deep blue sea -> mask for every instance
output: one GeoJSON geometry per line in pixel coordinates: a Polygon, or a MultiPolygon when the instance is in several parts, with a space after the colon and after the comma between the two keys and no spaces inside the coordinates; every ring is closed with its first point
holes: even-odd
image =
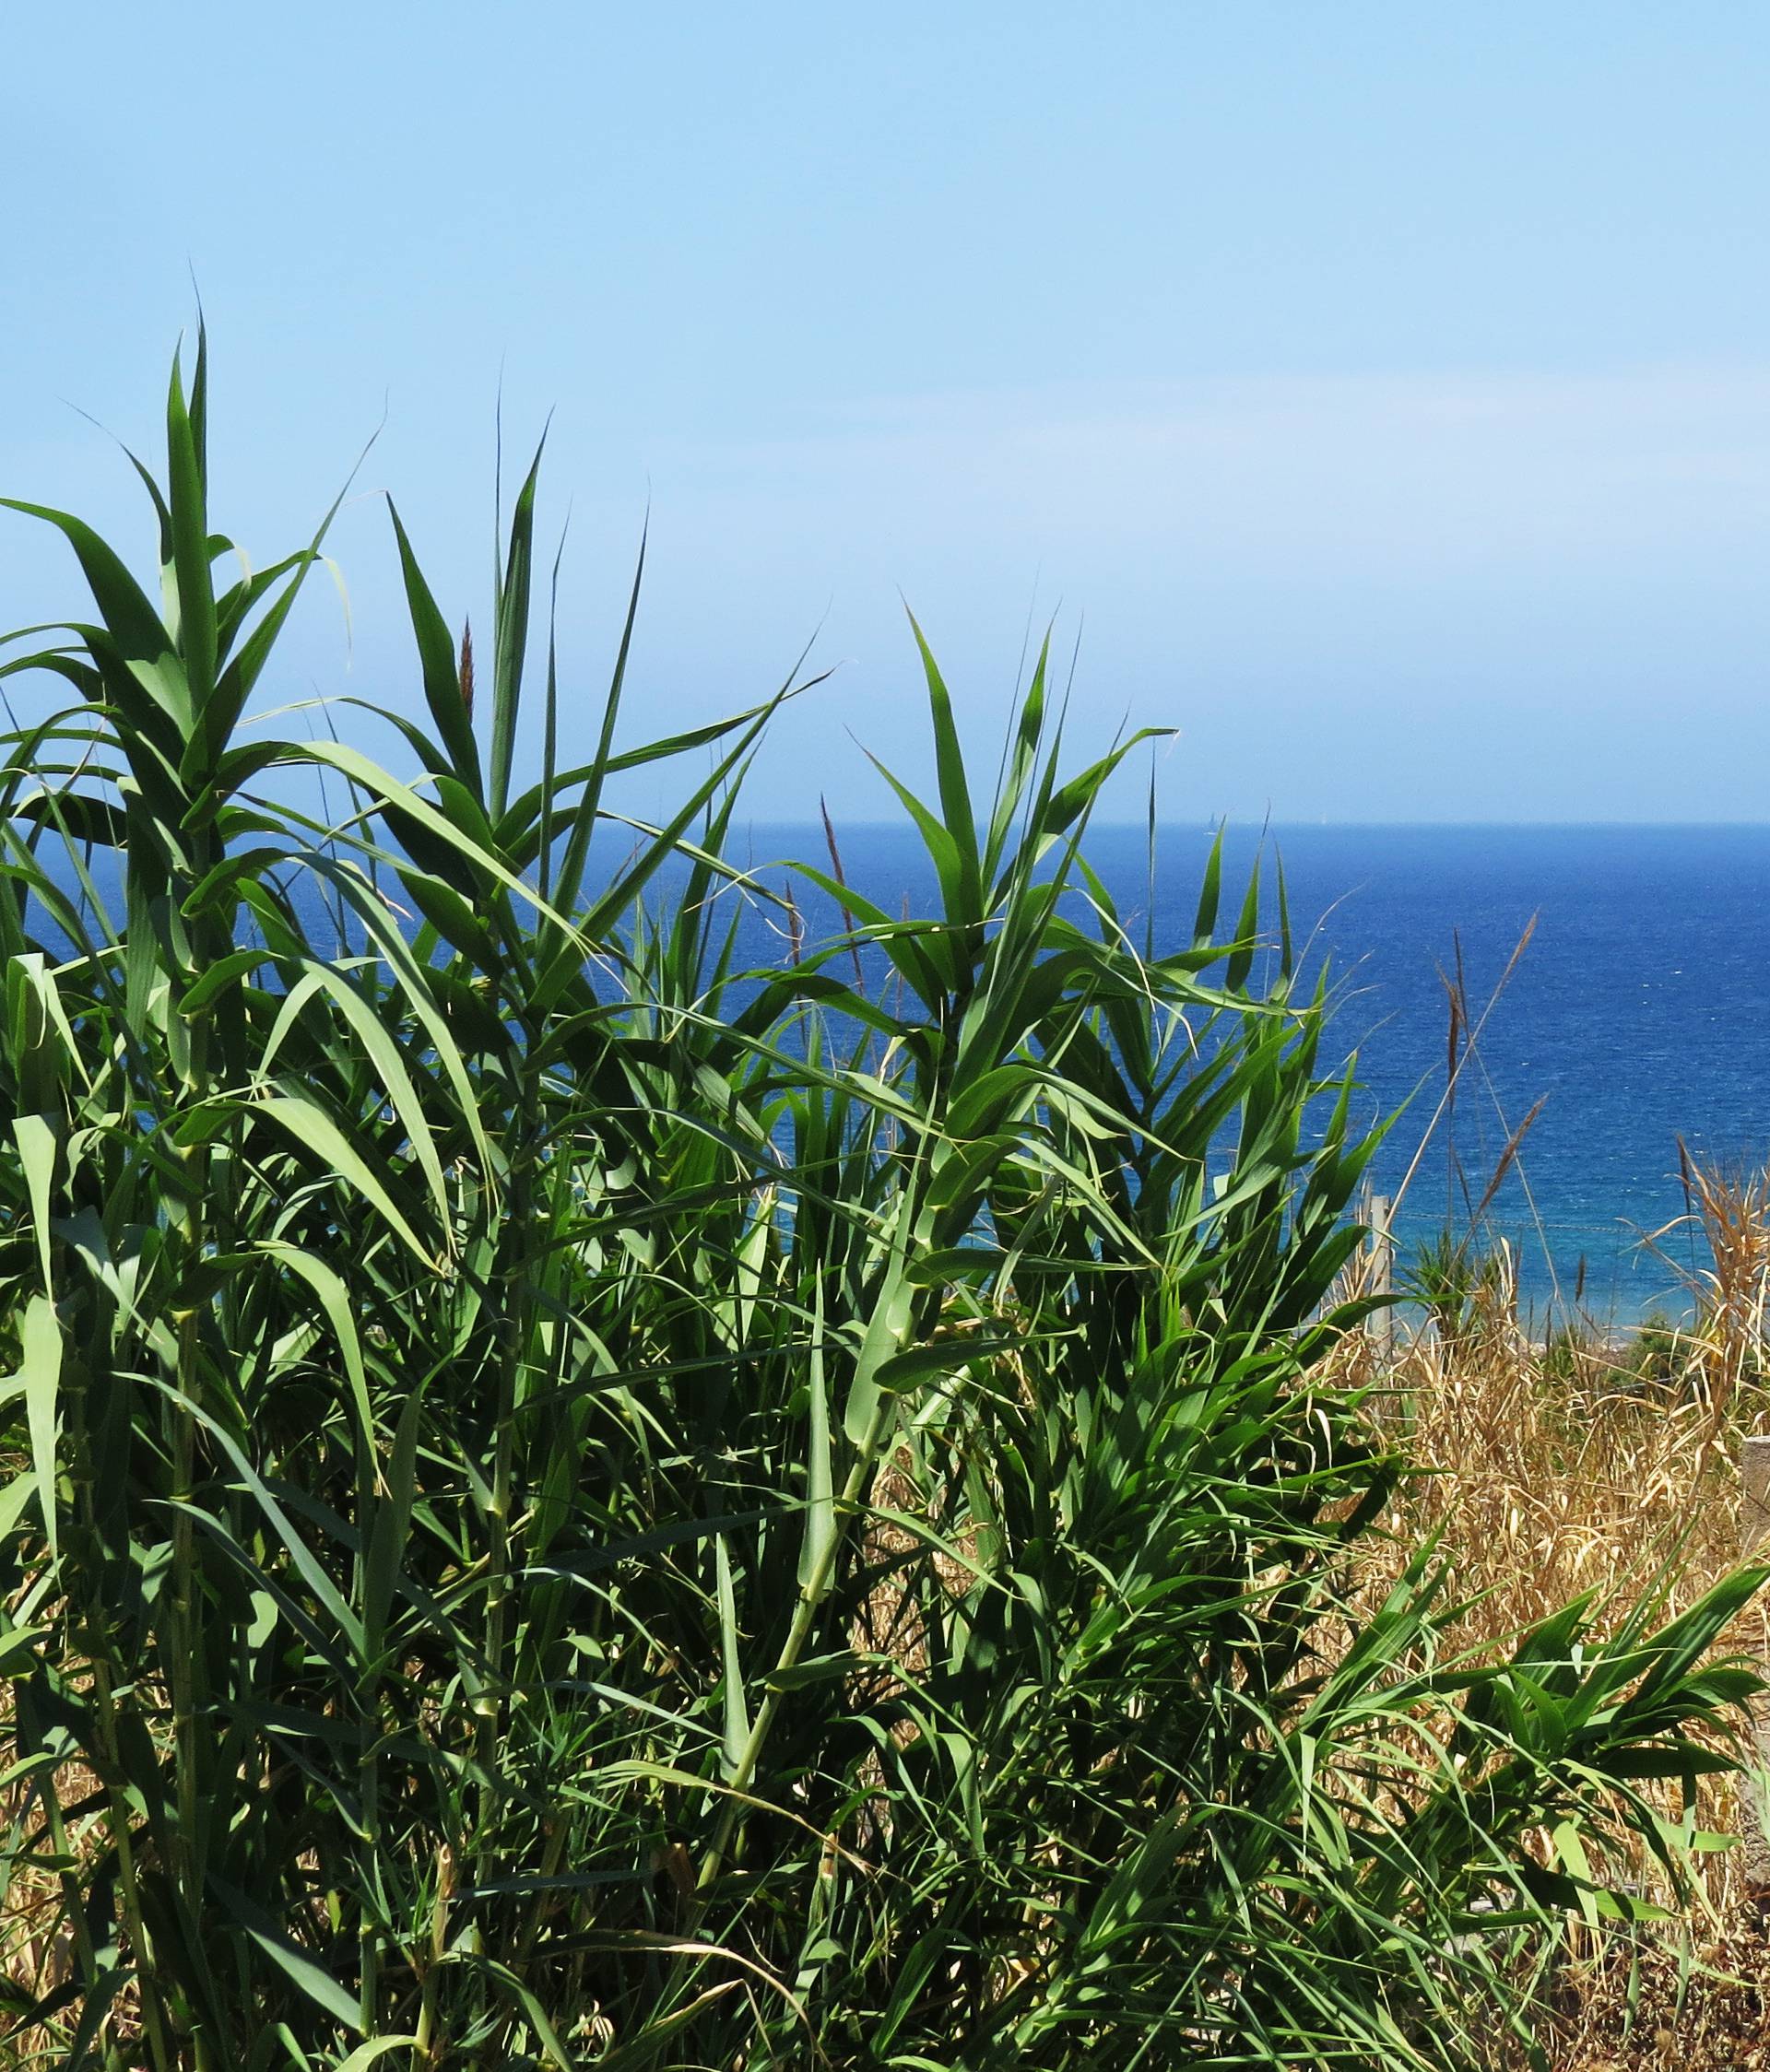
{"type": "MultiPolygon", "coordinates": [[[[1337,1002],[1327,1065],[1355,1054],[1365,1118],[1403,1109],[1375,1169],[1376,1188],[1393,1194],[1416,1166],[1396,1225],[1404,1254],[1446,1229],[1464,1233],[1471,1199],[1453,1178],[1451,1152],[1478,1200],[1510,1134],[1540,1099],[1544,1103],[1488,1214],[1486,1233],[1516,1245],[1524,1296],[1539,1322],[1579,1290],[1591,1316],[1621,1324],[1686,1306],[1675,1262],[1703,1263],[1687,1227],[1660,1239],[1661,1257],[1641,1242],[1684,1213],[1677,1146],[1726,1165],[1762,1165],[1770,1156],[1770,827],[1291,827],[1228,836],[1221,932],[1232,929],[1249,866],[1282,858],[1294,936],[1310,962],[1327,959],[1337,1002]],[[1458,1083],[1453,1143],[1435,1116],[1446,1083],[1448,974],[1460,949],[1464,988],[1481,1027],[1479,1062],[1465,1065],[1458,1083]],[[1487,1006],[1533,916],[1536,930],[1499,999],[1487,1006]]],[[[1189,942],[1210,832],[1168,828],[1160,833],[1152,901],[1144,830],[1095,828],[1086,851],[1138,941],[1151,907],[1157,952],[1189,942]]],[[[887,911],[937,912],[934,871],[912,827],[843,825],[837,831],[848,879],[887,911]]],[[[757,825],[733,833],[728,854],[738,863],[829,862],[820,827],[757,825]]],[[[749,966],[777,963],[786,952],[782,935],[755,906],[743,921],[738,955],[749,966]]],[[[806,894],[814,931],[834,914],[806,894]]]]}
{"type": "MultiPolygon", "coordinates": [[[[1677,1139],[1703,1158],[1761,1164],[1770,1153],[1770,827],[1293,827],[1268,831],[1263,853],[1282,856],[1295,935],[1328,959],[1338,987],[1337,1047],[1356,1054],[1369,1113],[1407,1105],[1378,1165],[1377,1184],[1393,1190],[1416,1153],[1445,1089],[1447,1022],[1446,984],[1460,946],[1466,992],[1479,1018],[1534,916],[1535,935],[1482,1027],[1479,1065],[1466,1065],[1458,1083],[1454,1146],[1477,1200],[1510,1133],[1540,1097],[1544,1105],[1489,1214],[1493,1230],[1518,1245],[1525,1295],[1540,1316],[1557,1289],[1568,1300],[1582,1278],[1586,1309],[1619,1323],[1683,1307],[1675,1269],[1640,1242],[1683,1212],[1677,1139]]],[[[934,901],[933,875],[910,829],[854,827],[838,830],[847,876],[889,912],[934,901]]],[[[1160,836],[1152,912],[1158,950],[1187,941],[1210,835],[1168,828],[1160,836]]],[[[1441,1121],[1412,1180],[1398,1227],[1404,1247],[1446,1226],[1466,1227],[1468,1200],[1452,1183],[1441,1121]]],[[[1141,829],[1095,829],[1087,852],[1126,916],[1150,911],[1146,836],[1141,829]]],[[[820,830],[757,826],[746,838],[756,861],[794,854],[825,862],[820,830]]],[[[1262,838],[1232,830],[1225,856],[1225,927],[1262,838]]],[[[1660,1241],[1677,1257],[1695,1262],[1689,1232],[1660,1241]]]]}

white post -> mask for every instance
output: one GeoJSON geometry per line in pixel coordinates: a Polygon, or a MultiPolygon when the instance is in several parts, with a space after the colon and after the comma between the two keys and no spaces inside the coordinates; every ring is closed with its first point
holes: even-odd
{"type": "MultiPolygon", "coordinates": [[[[1370,1200],[1369,1216],[1371,1267],[1370,1292],[1386,1296],[1392,1294],[1395,1245],[1391,1229],[1392,1203],[1386,1195],[1373,1195],[1370,1200]]],[[[1378,1365],[1386,1370],[1391,1362],[1394,1349],[1394,1311],[1386,1306],[1372,1314],[1369,1328],[1372,1345],[1378,1365]]]]}

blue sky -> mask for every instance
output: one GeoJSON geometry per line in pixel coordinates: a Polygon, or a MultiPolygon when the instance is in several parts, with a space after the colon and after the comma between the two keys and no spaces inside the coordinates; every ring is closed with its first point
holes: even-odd
{"type": "MultiPolygon", "coordinates": [[[[1080,643],[1074,710],[1091,746],[1125,719],[1181,728],[1160,770],[1166,813],[1304,820],[1770,818],[1770,155],[1762,132],[1770,12],[1748,4],[1272,5],[615,7],[548,4],[145,8],[12,9],[0,34],[11,91],[4,155],[1,485],[148,535],[113,451],[73,405],[132,442],[151,441],[166,361],[200,280],[217,356],[216,515],[262,561],[306,530],[386,409],[386,424],[335,538],[352,610],[315,598],[277,692],[415,700],[378,489],[392,489],[451,612],[484,607],[495,394],[516,445],[552,410],[549,524],[572,512],[560,642],[584,710],[602,677],[647,500],[653,552],[634,675],[634,724],[669,732],[770,689],[811,634],[834,679],[787,714],[751,785],[758,818],[889,811],[856,740],[914,773],[925,767],[918,686],[899,591],[926,623],[981,752],[1003,724],[1029,614],[1080,643]]],[[[11,521],[0,537],[0,618],[38,619],[74,602],[60,555],[11,521]]]]}

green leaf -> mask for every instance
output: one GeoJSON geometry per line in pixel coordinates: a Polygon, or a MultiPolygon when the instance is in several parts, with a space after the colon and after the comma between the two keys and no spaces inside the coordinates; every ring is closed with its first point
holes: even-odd
{"type": "Polygon", "coordinates": [[[256,1114],[284,1129],[300,1150],[356,1189],[373,1207],[426,1267],[440,1271],[439,1256],[425,1245],[395,1203],[386,1186],[372,1171],[330,1114],[306,1092],[285,1081],[282,1091],[260,1096],[254,1104],[256,1114]]]}
{"type": "Polygon", "coordinates": [[[483,779],[471,721],[463,702],[461,678],[452,635],[419,568],[399,515],[390,498],[388,506],[396,537],[409,617],[418,647],[425,698],[439,736],[450,757],[452,773],[478,797],[483,797],[483,779]]]}
{"type": "Polygon", "coordinates": [[[180,372],[175,359],[170,384],[167,409],[170,512],[179,618],[179,643],[195,720],[200,723],[215,689],[217,660],[217,622],[211,577],[204,468],[195,428],[186,408],[180,372]]]}
{"type": "Polygon", "coordinates": [[[427,1182],[439,1230],[447,1230],[449,1210],[442,1162],[421,1100],[395,1040],[377,1007],[370,1004],[346,974],[328,966],[311,962],[291,988],[265,1042],[259,1064],[260,1072],[269,1076],[278,1049],[310,1001],[323,995],[346,1020],[375,1072],[404,1130],[407,1145],[427,1182]]]}
{"type": "Polygon", "coordinates": [[[957,900],[949,903],[949,920],[971,924],[983,919],[983,896],[976,822],[949,692],[921,629],[911,613],[910,620],[923,665],[929,700],[943,820],[957,863],[957,900]]]}
{"type": "Polygon", "coordinates": [[[529,622],[536,489],[545,441],[543,436],[521,489],[513,514],[508,550],[498,595],[488,806],[494,821],[502,818],[509,802],[510,777],[529,622]]]}
{"type": "Polygon", "coordinates": [[[23,1383],[32,1468],[32,1480],[49,1548],[52,1567],[59,1557],[56,1489],[59,1395],[64,1358],[64,1338],[53,1301],[47,1294],[33,1294],[26,1304],[20,1330],[21,1356],[18,1375],[23,1383]]]}
{"type": "Polygon", "coordinates": [[[32,1224],[44,1290],[53,1290],[50,1201],[57,1148],[57,1136],[53,1120],[44,1114],[16,1115],[11,1128],[26,1181],[32,1224]]]}
{"type": "Polygon", "coordinates": [[[211,1872],[208,1882],[217,1898],[259,1948],[277,1964],[302,1994],[346,2029],[360,2034],[361,2025],[356,2000],[338,1980],[327,1972],[245,1892],[211,1872]]]}
{"type": "Polygon", "coordinates": [[[119,658],[167,714],[178,722],[181,736],[187,735],[194,720],[189,690],[166,629],[146,596],[112,549],[84,522],[52,508],[2,497],[0,506],[44,522],[61,532],[73,547],[119,658]]]}
{"type": "Polygon", "coordinates": [[[397,2034],[379,2037],[360,2044],[332,2068],[332,2072],[367,2072],[367,2068],[381,2058],[399,2052],[422,2049],[419,2036],[397,2034]]]}
{"type": "Polygon", "coordinates": [[[365,1446],[373,1451],[375,1430],[360,1343],[348,1289],[342,1277],[322,1258],[289,1242],[266,1238],[258,1245],[259,1252],[287,1267],[313,1290],[339,1347],[365,1446]]]}
{"type": "Polygon", "coordinates": [[[714,1541],[716,1582],[724,1694],[724,1772],[728,1780],[739,1774],[751,1726],[745,1689],[734,1591],[727,1538],[722,1534],[714,1541]]]}
{"type": "Polygon", "coordinates": [[[11,1678],[25,1675],[37,1665],[37,1644],[51,1630],[45,1627],[28,1626],[16,1629],[0,1636],[0,1678],[11,1678]]]}
{"type": "Polygon", "coordinates": [[[364,1653],[372,1664],[379,1656],[407,1543],[417,1490],[417,1460],[425,1411],[425,1391],[421,1385],[411,1390],[401,1411],[387,1471],[387,1492],[374,1504],[365,1571],[363,1602],[364,1653]]]}
{"type": "Polygon", "coordinates": [[[797,1566],[797,1580],[802,1591],[814,1590],[818,1580],[827,1572],[836,1538],[827,1378],[824,1356],[824,1291],[820,1281],[815,1290],[812,1335],[808,1348],[806,1489],[806,1517],[797,1566]]]}

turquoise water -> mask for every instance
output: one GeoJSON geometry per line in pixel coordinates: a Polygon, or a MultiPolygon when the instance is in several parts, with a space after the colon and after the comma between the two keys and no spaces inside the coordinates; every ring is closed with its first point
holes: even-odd
{"type": "MultiPolygon", "coordinates": [[[[1480,1065],[1467,1065],[1458,1083],[1455,1146],[1478,1200],[1510,1132],[1540,1096],[1545,1103],[1489,1214],[1493,1228],[1518,1243],[1526,1295],[1538,1309],[1582,1282],[1586,1307],[1622,1323],[1680,1302],[1675,1267],[1643,1249],[1640,1237],[1682,1215],[1678,1137],[1701,1157],[1759,1163],[1770,1155],[1770,828],[1284,828],[1265,838],[1283,857],[1294,929],[1338,974],[1338,1042],[1357,1054],[1370,1113],[1409,1103],[1379,1165],[1378,1183],[1393,1189],[1410,1162],[1445,1087],[1447,972],[1460,945],[1467,992],[1479,1017],[1534,915],[1535,934],[1481,1031],[1480,1065]]],[[[838,830],[848,876],[890,911],[932,901],[933,880],[911,831],[857,826],[838,830]]],[[[1152,914],[1158,949],[1189,938],[1208,833],[1165,830],[1159,845],[1152,914]]],[[[1463,1190],[1449,1182],[1442,1123],[1420,1163],[1400,1217],[1404,1245],[1468,1214],[1463,1190]]],[[[1141,830],[1096,829],[1089,853],[1127,914],[1150,911],[1146,837],[1141,830]]],[[[820,830],[756,827],[747,838],[757,860],[788,854],[825,860],[820,830]]],[[[1261,844],[1257,834],[1231,831],[1225,898],[1261,844]]],[[[1661,1241],[1677,1259],[1694,1260],[1688,1231],[1661,1241]]]]}

